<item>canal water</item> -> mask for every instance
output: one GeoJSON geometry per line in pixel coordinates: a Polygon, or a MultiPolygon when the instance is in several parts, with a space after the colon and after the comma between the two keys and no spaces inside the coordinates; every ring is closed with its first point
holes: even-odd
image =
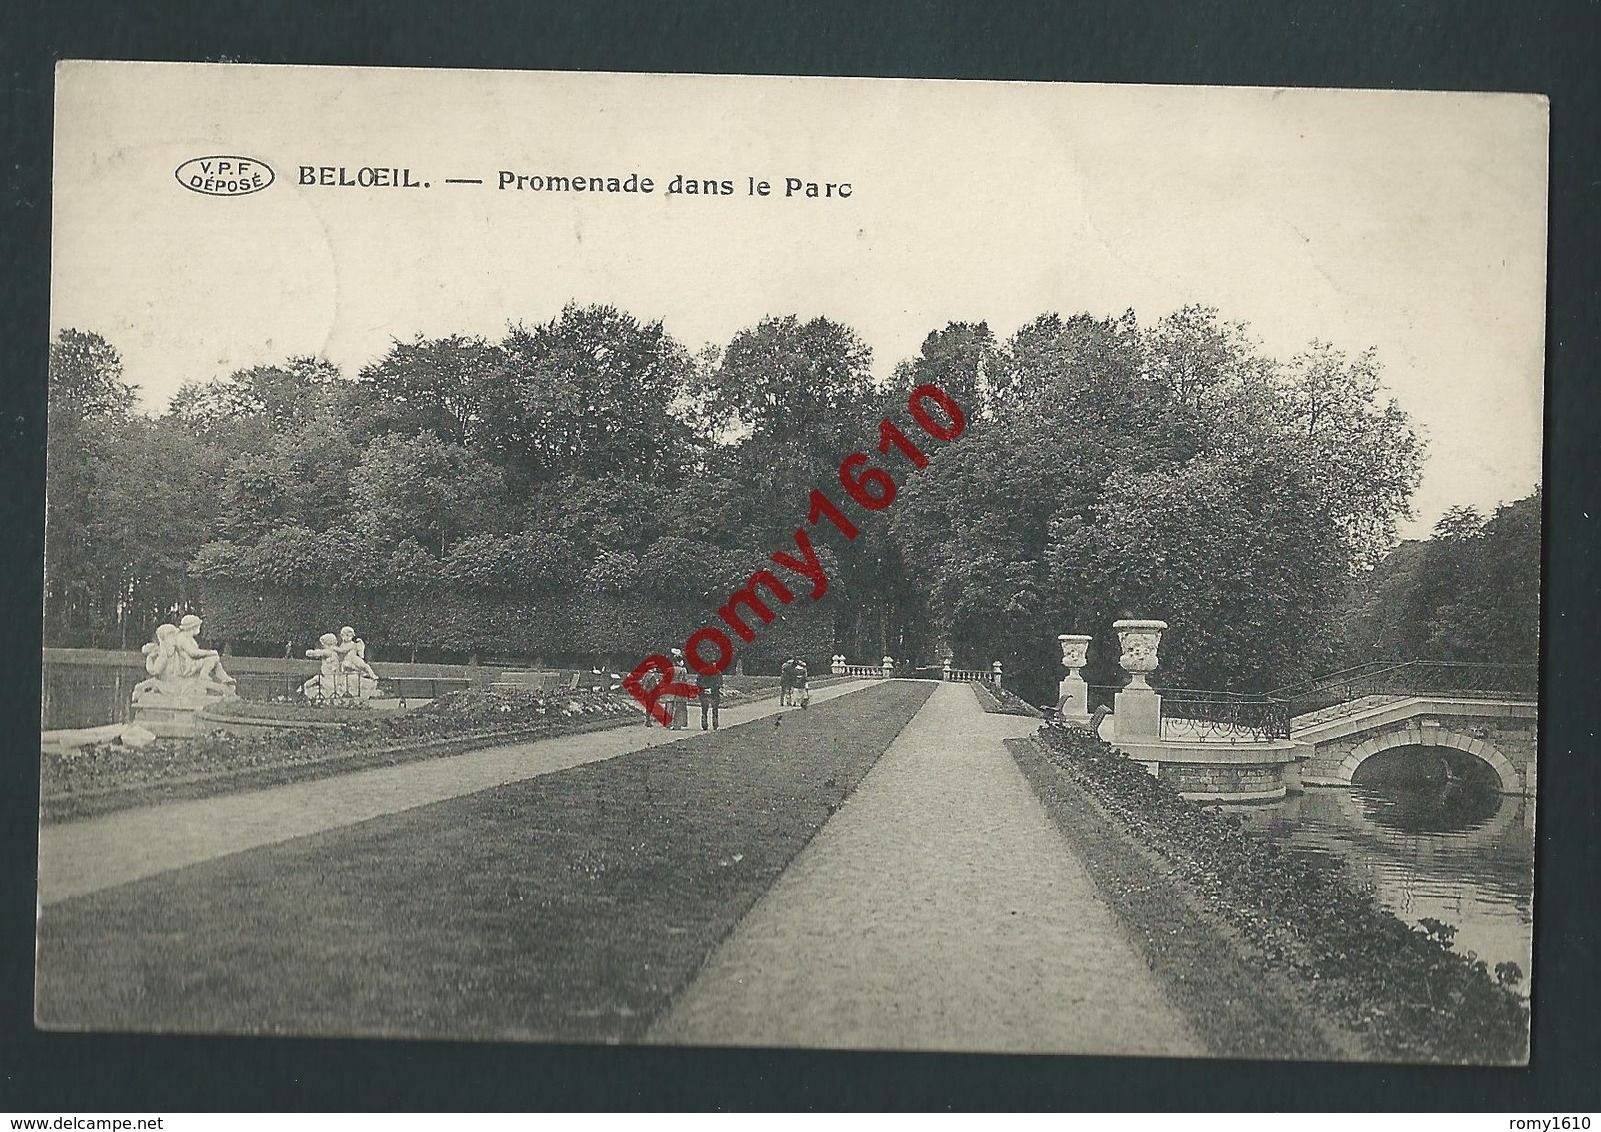
{"type": "MultiPolygon", "coordinates": [[[[131,718],[130,700],[133,687],[149,675],[138,665],[46,663],[43,668],[41,694],[41,725],[44,730],[91,727],[126,722],[131,718]]],[[[302,674],[256,673],[241,670],[237,675],[237,690],[246,699],[265,700],[293,692],[306,677],[302,674]]]]}
{"type": "Polygon", "coordinates": [[[1298,854],[1336,862],[1359,882],[1366,883],[1393,913],[1414,924],[1429,917],[1457,927],[1452,947],[1459,953],[1474,952],[1493,972],[1497,962],[1515,961],[1523,973],[1522,993],[1527,993],[1531,979],[1534,846],[1534,799],[1500,794],[1481,781],[1423,781],[1308,790],[1271,805],[1240,809],[1256,829],[1298,854]]]}

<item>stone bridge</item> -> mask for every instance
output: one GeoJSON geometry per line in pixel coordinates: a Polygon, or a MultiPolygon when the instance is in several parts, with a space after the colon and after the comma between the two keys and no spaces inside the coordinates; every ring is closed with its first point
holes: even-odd
{"type": "Polygon", "coordinates": [[[1425,755],[1432,748],[1452,748],[1477,758],[1493,770],[1502,793],[1532,795],[1536,792],[1537,704],[1524,698],[1452,694],[1371,695],[1293,719],[1290,736],[1299,748],[1301,784],[1307,786],[1349,786],[1359,765],[1380,752],[1408,748],[1425,755]]]}

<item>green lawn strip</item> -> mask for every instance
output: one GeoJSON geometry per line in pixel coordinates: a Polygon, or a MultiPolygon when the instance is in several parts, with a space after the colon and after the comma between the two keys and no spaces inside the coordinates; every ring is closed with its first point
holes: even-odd
{"type": "Polygon", "coordinates": [[[39,925],[38,1015],[46,1026],[159,1031],[403,1035],[611,1042],[636,1039],[839,805],[929,696],[934,685],[897,681],[751,723],[216,860],[46,907],[39,925]]]}
{"type": "Polygon", "coordinates": [[[1341,1030],[1319,1014],[1274,973],[1227,924],[1201,910],[1157,855],[1136,841],[1091,797],[1058,770],[1036,738],[1006,740],[1017,764],[1145,958],[1213,1056],[1259,1059],[1360,1059],[1364,1054],[1359,1037],[1341,1030]]]}

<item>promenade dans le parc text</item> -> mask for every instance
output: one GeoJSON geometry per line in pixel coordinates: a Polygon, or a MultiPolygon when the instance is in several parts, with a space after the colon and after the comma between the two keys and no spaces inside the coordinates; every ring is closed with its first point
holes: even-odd
{"type": "MultiPolygon", "coordinates": [[[[673,177],[665,186],[664,195],[707,196],[735,196],[834,199],[849,199],[854,189],[850,182],[817,181],[796,177],[784,177],[780,185],[748,175],[742,187],[733,179],[688,178],[680,174],[673,177]]],[[[542,192],[569,192],[653,194],[658,186],[653,178],[634,173],[625,177],[529,175],[501,169],[497,181],[497,189],[542,192]]]]}

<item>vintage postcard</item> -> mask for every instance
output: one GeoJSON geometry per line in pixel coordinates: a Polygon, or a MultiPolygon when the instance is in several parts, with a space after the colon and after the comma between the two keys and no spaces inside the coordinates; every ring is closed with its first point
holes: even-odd
{"type": "Polygon", "coordinates": [[[1502,1064],[1527,1061],[1535,852],[1548,104],[1530,95],[633,74],[532,73],[64,61],[57,68],[36,1021],[45,1029],[1502,1064]]]}

